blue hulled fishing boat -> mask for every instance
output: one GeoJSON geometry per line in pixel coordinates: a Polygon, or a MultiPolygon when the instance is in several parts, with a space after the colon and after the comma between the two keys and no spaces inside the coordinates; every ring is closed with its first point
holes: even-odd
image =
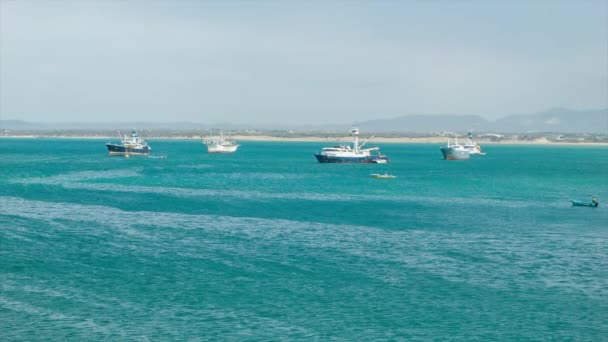
{"type": "Polygon", "coordinates": [[[125,135],[124,137],[118,132],[121,142],[120,144],[107,143],[106,146],[108,149],[110,155],[128,156],[131,155],[149,155],[152,150],[150,146],[142,139],[138,135],[137,131],[133,129],[130,137],[125,135]]]}
{"type": "Polygon", "coordinates": [[[387,163],[389,160],[387,156],[380,153],[379,147],[374,147],[365,149],[361,148],[374,137],[373,136],[369,138],[361,144],[359,144],[359,128],[352,128],[349,133],[353,138],[353,146],[348,145],[344,145],[322,148],[320,153],[314,154],[319,163],[387,163]]]}

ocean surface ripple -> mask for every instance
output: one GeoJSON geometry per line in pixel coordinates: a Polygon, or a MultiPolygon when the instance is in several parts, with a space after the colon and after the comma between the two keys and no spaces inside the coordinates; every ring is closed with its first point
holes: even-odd
{"type": "Polygon", "coordinates": [[[571,207],[569,200],[595,193],[608,199],[608,177],[597,170],[608,170],[608,149],[601,147],[575,147],[489,146],[487,156],[459,163],[442,161],[437,145],[383,145],[393,163],[385,165],[325,165],[316,163],[312,154],[322,143],[247,143],[234,155],[207,155],[198,141],[151,141],[154,151],[169,156],[165,159],[108,157],[100,140],[0,140],[0,331],[1,340],[203,340],[338,340],[601,340],[608,336],[608,206],[593,208],[571,207]],[[369,173],[391,172],[398,177],[390,180],[371,179],[369,173]]]}

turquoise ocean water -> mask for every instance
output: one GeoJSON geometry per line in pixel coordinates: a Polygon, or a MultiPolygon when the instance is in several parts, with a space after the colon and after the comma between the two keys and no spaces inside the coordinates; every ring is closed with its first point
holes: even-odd
{"type": "Polygon", "coordinates": [[[489,155],[467,161],[442,161],[438,145],[380,145],[393,162],[386,165],[336,165],[316,163],[312,154],[326,144],[247,142],[234,155],[208,155],[199,141],[149,141],[156,154],[167,154],[167,159],[109,157],[101,140],[30,140],[0,139],[0,340],[15,340],[264,340],[370,341],[375,340],[605,340],[608,335],[608,147],[526,146],[484,146],[489,155]],[[570,207],[570,200],[600,193],[600,208],[570,207]],[[391,180],[371,179],[369,174],[387,171],[399,177],[391,180]]]}

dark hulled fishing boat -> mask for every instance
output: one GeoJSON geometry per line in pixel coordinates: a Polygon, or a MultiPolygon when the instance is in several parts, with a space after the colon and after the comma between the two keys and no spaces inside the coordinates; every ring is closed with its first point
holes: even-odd
{"type": "Polygon", "coordinates": [[[131,136],[121,136],[119,131],[119,135],[121,140],[120,144],[107,143],[106,146],[108,149],[110,155],[128,156],[131,155],[149,155],[152,150],[150,146],[142,139],[138,135],[137,131],[134,128],[131,132],[131,136]]]}
{"type": "Polygon", "coordinates": [[[359,128],[351,128],[350,133],[353,138],[353,146],[348,145],[344,145],[322,148],[321,152],[314,154],[319,163],[386,163],[390,160],[387,156],[380,153],[379,147],[365,148],[362,147],[374,137],[371,137],[361,144],[359,144],[359,128]]]}

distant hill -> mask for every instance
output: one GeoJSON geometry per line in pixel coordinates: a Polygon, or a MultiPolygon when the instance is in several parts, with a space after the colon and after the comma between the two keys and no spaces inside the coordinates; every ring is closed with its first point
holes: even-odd
{"type": "Polygon", "coordinates": [[[26,130],[35,129],[39,126],[38,124],[20,120],[0,120],[0,129],[19,130],[26,130]]]}
{"type": "Polygon", "coordinates": [[[206,125],[198,123],[186,122],[175,122],[171,123],[165,122],[121,122],[113,123],[103,122],[99,123],[91,122],[73,122],[51,123],[29,122],[17,120],[2,120],[0,123],[0,129],[17,130],[98,130],[115,130],[117,129],[126,130],[134,128],[141,129],[169,129],[174,130],[197,129],[207,129],[206,125]]]}
{"type": "Polygon", "coordinates": [[[512,115],[493,121],[488,120],[476,115],[411,115],[388,119],[372,120],[360,122],[359,126],[366,131],[381,132],[426,132],[449,131],[465,131],[469,130],[480,131],[488,131],[518,133],[523,132],[552,132],[575,133],[608,133],[608,109],[592,110],[584,110],[580,111],[558,108],[535,114],[517,115],[512,115]]]}
{"type": "MultiPolygon", "coordinates": [[[[382,132],[391,133],[461,132],[471,130],[478,132],[516,133],[539,132],[584,133],[608,133],[608,108],[596,110],[573,110],[561,108],[557,108],[534,114],[512,115],[496,120],[487,120],[477,115],[461,114],[419,115],[410,115],[393,118],[363,121],[358,123],[363,132],[376,133],[382,132]]],[[[352,123],[340,124],[329,123],[325,125],[289,125],[278,123],[267,125],[239,124],[235,123],[207,124],[188,122],[176,122],[172,123],[154,122],[74,123],[35,123],[17,120],[0,120],[0,129],[29,131],[44,130],[106,130],[113,131],[117,129],[126,130],[133,128],[141,130],[190,131],[213,129],[234,130],[250,129],[267,130],[282,130],[328,132],[346,132],[352,123]]]]}
{"type": "Polygon", "coordinates": [[[553,132],[576,133],[608,133],[608,109],[579,111],[561,108],[558,108],[531,115],[513,115],[495,121],[489,128],[492,130],[504,132],[553,132]]]}
{"type": "Polygon", "coordinates": [[[482,130],[489,125],[489,121],[476,115],[453,115],[446,114],[444,115],[411,115],[399,117],[391,119],[384,119],[365,121],[358,124],[365,132],[427,132],[450,131],[482,130]]]}

